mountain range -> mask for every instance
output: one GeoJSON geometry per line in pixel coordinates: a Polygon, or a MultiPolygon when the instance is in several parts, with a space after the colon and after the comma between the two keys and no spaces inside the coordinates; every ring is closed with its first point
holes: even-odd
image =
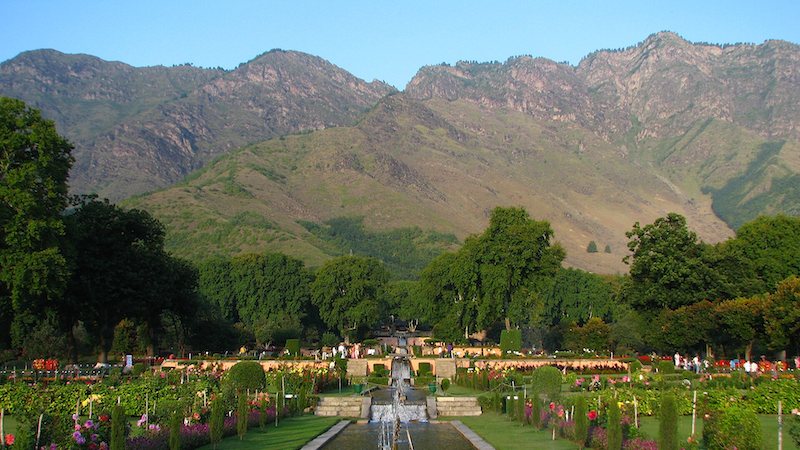
{"type": "Polygon", "coordinates": [[[568,265],[600,273],[625,272],[626,232],[635,222],[648,223],[673,211],[686,216],[690,226],[706,242],[719,242],[733,235],[735,228],[761,214],[800,215],[800,46],[784,41],[728,45],[691,43],[670,32],[660,32],[629,48],[593,52],[576,66],[528,56],[513,57],[504,62],[463,62],[422,67],[402,93],[379,81],[366,82],[317,57],[293,51],[272,50],[230,71],[183,66],[138,68],[85,55],[67,55],[51,50],[29,51],[0,64],[0,94],[20,98],[56,122],[59,131],[75,144],[76,163],[69,182],[74,193],[95,193],[150,212],[167,226],[169,250],[193,260],[254,250],[284,251],[317,266],[337,253],[314,230],[342,216],[360,219],[369,231],[417,226],[420,240],[449,233],[460,239],[484,229],[493,206],[522,205],[536,219],[549,221],[567,253],[568,265]],[[590,240],[606,251],[586,252],[590,240]]]}

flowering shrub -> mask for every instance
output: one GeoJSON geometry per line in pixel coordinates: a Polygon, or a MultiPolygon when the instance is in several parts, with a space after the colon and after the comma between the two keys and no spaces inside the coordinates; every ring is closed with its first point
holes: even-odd
{"type": "Polygon", "coordinates": [[[483,369],[479,370],[471,369],[466,372],[456,373],[455,383],[460,386],[483,391],[493,390],[502,384],[511,384],[511,379],[515,379],[513,369],[505,369],[501,370],[493,369],[483,369]]]}
{"type": "Polygon", "coordinates": [[[310,394],[316,394],[321,393],[338,388],[340,381],[343,387],[349,385],[349,380],[345,377],[341,377],[340,371],[323,368],[315,368],[285,367],[279,370],[271,370],[266,373],[267,382],[271,385],[279,388],[286,387],[287,392],[292,392],[294,393],[303,391],[310,394]]]}
{"type": "Polygon", "coordinates": [[[637,437],[633,439],[625,441],[622,446],[622,450],[658,450],[657,442],[650,440],[637,437]]]}
{"type": "Polygon", "coordinates": [[[703,439],[707,450],[724,450],[734,448],[741,450],[761,450],[763,438],[760,421],[755,413],[749,410],[737,407],[732,407],[722,411],[712,413],[704,420],[703,439]]]}
{"type": "Polygon", "coordinates": [[[591,447],[596,450],[608,450],[607,437],[607,432],[605,428],[597,427],[592,427],[590,430],[590,435],[589,439],[591,447]]]}
{"type": "MultiPolygon", "coordinates": [[[[148,430],[144,435],[126,440],[125,450],[169,450],[169,432],[165,427],[158,429],[148,430]]],[[[193,450],[211,443],[209,436],[209,428],[208,424],[195,423],[197,424],[185,425],[181,427],[181,446],[182,450],[193,450]]],[[[226,417],[223,423],[223,437],[235,436],[237,432],[237,418],[235,415],[230,417],[226,417]]],[[[256,410],[249,412],[248,419],[248,428],[259,426],[260,412],[256,410]]],[[[268,413],[268,420],[274,420],[274,407],[268,413]]]]}

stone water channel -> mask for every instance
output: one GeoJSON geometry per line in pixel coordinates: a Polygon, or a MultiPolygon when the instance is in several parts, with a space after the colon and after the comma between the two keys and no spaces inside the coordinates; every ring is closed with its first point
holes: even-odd
{"type": "MultiPolygon", "coordinates": [[[[391,386],[387,389],[380,389],[371,393],[372,399],[368,424],[348,425],[339,433],[320,448],[324,450],[376,449],[381,450],[417,450],[447,448],[447,450],[475,450],[476,448],[464,434],[449,423],[429,423],[427,411],[426,392],[410,387],[410,362],[406,356],[397,356],[392,359],[391,372],[391,386]]],[[[491,448],[486,444],[479,448],[491,448]]]]}

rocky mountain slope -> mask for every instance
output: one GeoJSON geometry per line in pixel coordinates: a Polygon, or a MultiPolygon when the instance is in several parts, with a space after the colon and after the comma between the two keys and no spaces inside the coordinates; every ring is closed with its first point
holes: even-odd
{"type": "Polygon", "coordinates": [[[320,58],[297,52],[272,50],[228,72],[220,69],[202,69],[189,66],[136,68],[117,62],[108,62],[86,55],[67,55],[51,50],[39,50],[25,53],[0,65],[0,94],[19,98],[42,110],[44,115],[55,120],[59,130],[76,144],[76,162],[71,178],[72,191],[78,193],[96,192],[102,196],[115,200],[173,184],[214,158],[246,144],[285,134],[350,124],[381,97],[396,90],[378,81],[367,83],[320,58]]]}
{"type": "Polygon", "coordinates": [[[295,52],[271,51],[229,72],[188,66],[138,69],[85,56],[32,51],[0,65],[0,94],[20,97],[64,123],[78,146],[73,190],[94,190],[117,199],[187,178],[175,186],[130,199],[126,205],[148,209],[168,226],[170,250],[193,259],[252,250],[284,251],[317,265],[334,254],[308,227],[341,216],[364,216],[364,224],[373,229],[413,226],[462,238],[485,229],[489,211],[496,205],[524,205],[534,218],[552,222],[556,238],[567,248],[569,265],[601,273],[625,272],[626,236],[635,221],[646,223],[674,211],[687,216],[690,226],[708,243],[726,239],[740,225],[762,213],[800,215],[800,47],[783,41],[723,46],[690,43],[665,31],[627,49],[595,51],[575,67],[540,58],[514,57],[503,63],[463,63],[423,67],[402,94],[379,82],[366,83],[318,58],[295,52]],[[80,75],[83,67],[108,66],[132,80],[129,84],[112,77],[80,75]],[[589,241],[596,241],[600,253],[586,253],[589,241]]]}

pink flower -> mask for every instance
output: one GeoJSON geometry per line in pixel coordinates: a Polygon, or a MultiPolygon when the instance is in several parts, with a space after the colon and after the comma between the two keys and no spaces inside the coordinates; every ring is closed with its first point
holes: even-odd
{"type": "Polygon", "coordinates": [[[15,439],[15,435],[11,434],[6,434],[5,437],[5,444],[11,446],[9,445],[13,445],[15,439]]]}
{"type": "Polygon", "coordinates": [[[549,407],[551,410],[555,410],[555,403],[551,402],[549,406],[549,407]]]}

